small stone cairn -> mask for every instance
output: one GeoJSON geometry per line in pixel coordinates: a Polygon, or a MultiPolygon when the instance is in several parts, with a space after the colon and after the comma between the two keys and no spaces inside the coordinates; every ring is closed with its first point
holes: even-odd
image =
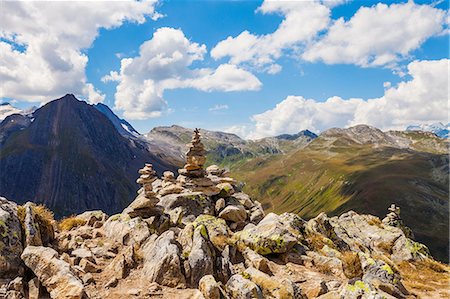
{"type": "Polygon", "coordinates": [[[156,194],[153,190],[153,188],[152,184],[157,178],[156,173],[153,169],[153,165],[148,163],[146,163],[144,167],[137,172],[141,175],[140,176],[136,182],[141,185],[142,185],[142,189],[146,198],[152,198],[156,196],[156,194]]]}
{"type": "Polygon", "coordinates": [[[186,164],[183,169],[181,169],[178,171],[180,175],[186,176],[190,178],[200,178],[205,176],[205,172],[203,168],[206,161],[206,155],[205,157],[206,152],[202,143],[200,139],[201,135],[199,129],[196,128],[194,131],[194,134],[192,138],[191,143],[187,144],[188,148],[189,148],[186,154],[186,164]]]}
{"type": "Polygon", "coordinates": [[[405,234],[408,238],[412,238],[413,236],[412,230],[405,226],[400,216],[400,207],[396,206],[395,204],[391,204],[391,205],[388,209],[388,213],[384,219],[382,220],[383,224],[385,224],[396,227],[400,228],[405,234]]]}

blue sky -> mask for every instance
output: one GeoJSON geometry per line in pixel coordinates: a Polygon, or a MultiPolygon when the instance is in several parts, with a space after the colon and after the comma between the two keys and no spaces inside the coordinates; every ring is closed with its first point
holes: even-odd
{"type": "MultiPolygon", "coordinates": [[[[185,126],[231,131],[245,137],[256,138],[274,134],[291,133],[304,129],[320,131],[333,126],[347,126],[362,122],[386,129],[398,128],[411,123],[447,121],[447,113],[448,85],[445,80],[438,82],[447,86],[432,86],[436,80],[428,78],[426,89],[444,88],[439,94],[429,93],[430,99],[425,99],[424,93],[410,95],[420,89],[431,67],[441,72],[448,64],[448,25],[445,20],[448,13],[448,2],[416,1],[408,6],[407,1],[382,1],[388,6],[376,10],[377,1],[342,1],[336,5],[323,4],[330,12],[329,20],[306,41],[298,37],[298,41],[283,44],[284,38],[274,37],[265,45],[262,36],[272,35],[289,15],[304,10],[317,8],[303,7],[286,8],[285,4],[258,10],[263,5],[263,1],[163,1],[154,4],[150,13],[142,13],[145,21],[136,16],[134,21],[114,20],[118,24],[90,28],[93,36],[88,42],[77,36],[71,49],[81,57],[85,56],[89,59],[73,72],[80,83],[68,84],[66,93],[74,93],[90,101],[91,94],[83,87],[90,84],[99,100],[113,108],[118,115],[126,118],[139,132],[145,133],[155,126],[177,124],[185,126]],[[191,43],[206,46],[201,58],[187,64],[185,69],[170,70],[170,76],[182,78],[175,88],[163,89],[162,98],[149,99],[147,108],[140,110],[125,101],[134,101],[132,94],[146,102],[145,92],[133,90],[127,84],[132,81],[139,87],[149,78],[157,84],[166,85],[163,80],[158,81],[153,74],[147,79],[145,70],[136,79],[130,66],[127,77],[121,73],[121,59],[142,57],[141,62],[135,61],[134,71],[148,58],[139,51],[140,46],[153,38],[155,31],[165,27],[177,29],[191,43]],[[241,53],[224,50],[224,54],[212,56],[211,51],[230,36],[234,39],[246,30],[257,40],[253,46],[265,49],[278,42],[284,45],[269,51],[266,57],[257,55],[239,62],[241,53]],[[185,77],[199,79],[191,71],[209,69],[212,73],[222,64],[233,65],[249,83],[233,92],[219,82],[205,83],[208,79],[195,83],[184,83],[185,77]],[[374,18],[368,18],[367,23],[346,24],[353,30],[337,32],[331,39],[331,27],[340,18],[349,23],[365,6],[370,17],[372,12],[398,19],[394,23],[397,27],[389,27],[389,19],[378,21],[374,18]],[[420,11],[419,15],[429,22],[426,28],[408,28],[416,25],[408,21],[408,8],[411,12],[420,11]],[[399,41],[398,47],[388,40],[382,45],[384,36],[394,31],[404,30],[405,41],[399,41]],[[412,111],[431,101],[432,107],[441,107],[441,113],[422,113],[416,116],[412,111]],[[380,29],[363,45],[357,40],[364,38],[364,27],[380,29]],[[360,46],[359,58],[340,58],[339,51],[351,53],[360,46]],[[105,82],[103,78],[113,70],[121,75],[121,79],[105,82]],[[370,61],[387,53],[396,55],[381,63],[370,61]],[[266,69],[273,64],[279,65],[282,70],[272,75],[266,69]],[[329,44],[342,36],[343,40],[336,51],[329,44]],[[121,95],[117,94],[116,88],[119,84],[128,90],[121,95]],[[393,115],[385,114],[377,118],[375,111],[391,111],[393,115]],[[260,65],[257,61],[260,57],[271,60],[260,65]],[[377,99],[373,105],[366,104],[369,99],[377,99]],[[437,16],[443,19],[439,22],[430,22],[437,16]],[[419,42],[413,45],[408,42],[416,38],[419,42]],[[163,16],[153,21],[156,12],[163,16]],[[371,53],[370,47],[381,48],[371,53]],[[398,87],[406,83],[406,91],[398,87]],[[351,35],[354,40],[348,40],[347,35],[351,35]],[[392,107],[397,107],[398,111],[392,112],[392,107]],[[257,88],[254,80],[260,81],[257,88]],[[413,98],[410,103],[406,97],[413,98]]],[[[41,103],[54,98],[50,97],[62,92],[67,81],[63,81],[57,88],[47,87],[44,93],[32,90],[24,95],[8,85],[2,95],[3,100],[13,100],[18,108],[30,107],[37,98],[41,103]]],[[[23,46],[22,52],[26,54],[26,45],[43,44],[49,41],[28,40],[24,32],[31,29],[7,24],[11,32],[19,35],[23,33],[23,42],[3,36],[2,40],[5,44],[23,46]]],[[[307,28],[314,19],[297,20],[293,17],[292,33],[298,26],[307,28]]],[[[55,32],[56,37],[63,44],[63,32],[55,32]]],[[[45,72],[36,67],[29,72],[45,72]]],[[[435,75],[448,77],[448,72],[435,75]]],[[[230,41],[237,45],[243,42],[230,41]]],[[[289,35],[289,28],[283,35],[289,35]]]]}

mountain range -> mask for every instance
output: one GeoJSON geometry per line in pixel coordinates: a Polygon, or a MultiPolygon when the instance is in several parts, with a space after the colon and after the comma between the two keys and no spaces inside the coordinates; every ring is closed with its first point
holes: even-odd
{"type": "MultiPolygon", "coordinates": [[[[335,215],[350,210],[382,216],[391,202],[401,206],[403,219],[415,232],[419,241],[428,244],[433,254],[442,260],[447,260],[448,244],[448,141],[427,130],[432,127],[410,128],[405,131],[383,131],[365,124],[345,129],[333,128],[316,135],[308,130],[255,140],[245,140],[234,134],[202,130],[202,140],[207,151],[207,165],[217,164],[230,170],[238,179],[247,182],[243,189],[260,201],[267,211],[294,212],[308,219],[323,211],[335,215]]],[[[135,197],[137,170],[145,163],[152,163],[159,174],[166,170],[175,171],[184,165],[186,145],[191,139],[192,129],[176,126],[157,127],[144,134],[137,132],[131,124],[115,115],[109,107],[103,104],[91,105],[78,100],[72,94],[51,102],[34,111],[24,112],[9,105],[3,105],[4,110],[17,112],[7,116],[0,124],[0,195],[20,203],[31,200],[49,206],[60,217],[98,208],[108,213],[114,213],[124,208],[135,197]]]]}

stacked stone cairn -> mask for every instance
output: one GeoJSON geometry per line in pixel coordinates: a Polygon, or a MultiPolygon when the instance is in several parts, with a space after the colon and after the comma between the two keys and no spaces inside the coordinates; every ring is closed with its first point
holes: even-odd
{"type": "Polygon", "coordinates": [[[388,213],[384,219],[382,221],[384,224],[400,228],[404,232],[407,237],[412,238],[413,238],[413,233],[410,228],[404,225],[403,221],[400,216],[400,207],[398,207],[394,204],[390,204],[392,205],[388,208],[388,213]]]}

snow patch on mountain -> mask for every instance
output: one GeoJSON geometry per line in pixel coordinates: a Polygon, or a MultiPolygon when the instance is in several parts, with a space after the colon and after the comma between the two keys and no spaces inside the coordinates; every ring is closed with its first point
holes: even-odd
{"type": "Polygon", "coordinates": [[[437,123],[427,124],[411,125],[406,128],[406,131],[418,131],[431,132],[442,138],[449,138],[450,136],[450,122],[446,125],[440,122],[437,123]]]}

